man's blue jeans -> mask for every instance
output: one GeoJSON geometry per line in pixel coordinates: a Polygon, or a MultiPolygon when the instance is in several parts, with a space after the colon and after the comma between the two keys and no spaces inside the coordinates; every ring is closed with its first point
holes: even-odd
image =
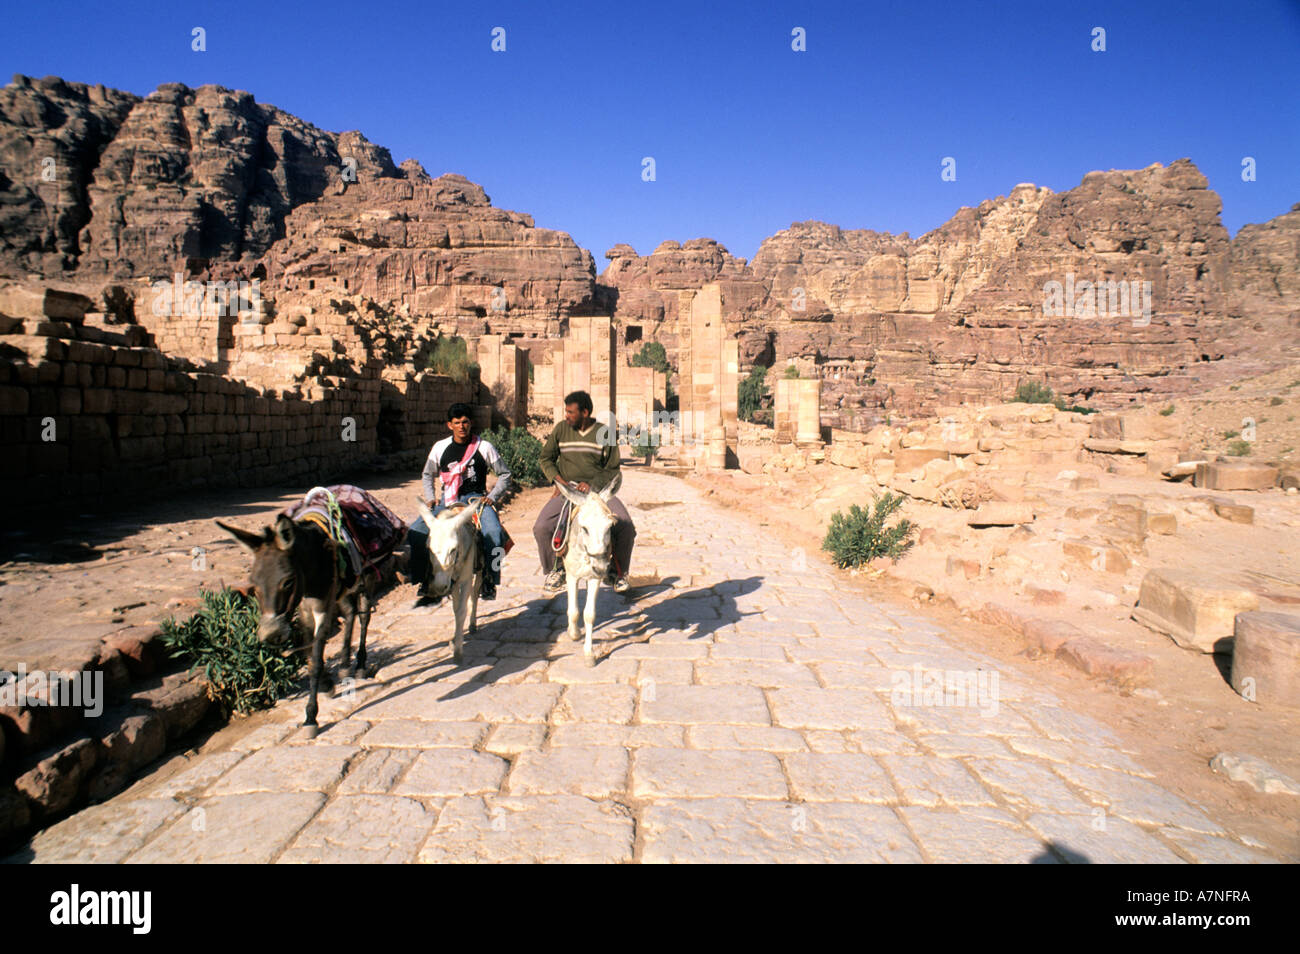
{"type": "MultiPolygon", "coordinates": [[[[494,586],[500,582],[500,563],[504,556],[504,533],[495,509],[486,505],[480,513],[480,546],[484,548],[485,563],[484,578],[494,586]]],[[[411,558],[409,566],[412,580],[420,584],[427,580],[430,569],[430,561],[428,549],[428,529],[422,517],[418,517],[409,527],[407,538],[411,548],[411,558]]],[[[447,507],[441,503],[432,510],[435,516],[447,507]]],[[[474,503],[481,495],[463,498],[466,502],[474,503]]]]}

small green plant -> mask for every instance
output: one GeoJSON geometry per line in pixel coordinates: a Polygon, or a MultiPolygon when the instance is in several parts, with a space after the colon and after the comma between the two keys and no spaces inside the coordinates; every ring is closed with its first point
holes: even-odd
{"type": "Polygon", "coordinates": [[[1050,404],[1054,402],[1055,396],[1051,388],[1038,382],[1028,381],[1019,385],[1010,403],[1050,404]]]}
{"type": "Polygon", "coordinates": [[[743,421],[753,422],[756,414],[769,394],[765,381],[768,368],[761,365],[755,365],[747,377],[740,381],[738,389],[738,417],[743,421]]]}
{"type": "Polygon", "coordinates": [[[1251,452],[1251,446],[1250,442],[1243,440],[1232,440],[1227,447],[1227,454],[1231,456],[1248,456],[1251,452]]]}
{"type": "Polygon", "coordinates": [[[1232,385],[1228,387],[1230,391],[1236,391],[1240,389],[1240,385],[1232,385]]]}
{"type": "Polygon", "coordinates": [[[438,338],[428,356],[425,367],[436,374],[448,376],[457,381],[467,381],[471,375],[479,370],[478,364],[470,360],[466,341],[458,336],[438,338]]]}
{"type": "Polygon", "coordinates": [[[1175,405],[1171,404],[1164,408],[1159,411],[1160,416],[1170,416],[1175,413],[1175,405]]]}
{"type": "Polygon", "coordinates": [[[785,368],[784,375],[785,379],[797,379],[801,376],[798,368],[795,364],[790,364],[785,368]]]}
{"type": "Polygon", "coordinates": [[[905,519],[890,527],[886,527],[886,521],[902,506],[905,497],[888,491],[884,495],[875,497],[873,510],[867,510],[856,504],[852,505],[847,515],[841,512],[833,514],[821,548],[830,552],[839,567],[856,567],[879,557],[888,557],[897,562],[914,543],[910,538],[916,530],[916,525],[905,519]]]}
{"type": "Polygon", "coordinates": [[[1289,389],[1293,388],[1300,387],[1300,379],[1298,379],[1285,386],[1289,389]]]}
{"type": "Polygon", "coordinates": [[[543,443],[522,427],[515,427],[510,429],[500,428],[488,430],[481,435],[496,448],[510,472],[512,480],[524,487],[540,487],[548,483],[538,463],[543,443]]]}
{"type": "Polygon", "coordinates": [[[190,661],[191,669],[202,669],[212,697],[226,717],[232,712],[244,713],[274,705],[277,699],[295,689],[301,658],[293,653],[286,654],[258,640],[260,614],[257,601],[227,587],[220,591],[200,590],[201,608],[182,624],[169,617],[160,624],[163,644],[174,658],[190,661]]]}
{"type": "Polygon", "coordinates": [[[1270,406],[1279,406],[1283,404],[1283,399],[1279,396],[1273,396],[1270,401],[1270,406]]]}
{"type": "Polygon", "coordinates": [[[1228,440],[1239,437],[1241,431],[1234,430],[1230,430],[1223,433],[1223,439],[1228,440]]]}
{"type": "Polygon", "coordinates": [[[669,363],[664,346],[657,342],[646,342],[628,364],[634,367],[648,367],[666,375],[671,374],[673,369],[669,363]]]}
{"type": "Polygon", "coordinates": [[[646,428],[637,440],[631,447],[632,453],[638,458],[650,460],[659,444],[658,434],[646,428]]]}

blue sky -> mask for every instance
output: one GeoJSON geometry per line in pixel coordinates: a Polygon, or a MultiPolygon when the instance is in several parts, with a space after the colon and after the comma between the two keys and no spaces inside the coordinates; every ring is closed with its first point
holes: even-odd
{"type": "Polygon", "coordinates": [[[1092,169],[1137,168],[1190,156],[1222,198],[1227,229],[1275,217],[1300,200],[1300,0],[1125,2],[784,3],[762,2],[547,3],[322,3],[235,3],[9,4],[0,41],[1,74],[53,75],[145,93],[166,81],[240,88],[328,130],[358,129],[401,160],[414,156],[434,175],[455,171],[484,186],[496,206],[532,214],[538,225],[567,231],[605,267],[604,251],[622,241],[646,255],[664,239],[714,238],[747,259],[767,236],[804,218],[918,235],[945,222],[958,207],[998,196],[1024,180],[1065,191],[1092,169]],[[207,52],[190,50],[195,25],[207,30],[207,52]],[[941,181],[941,161],[956,158],[957,181],[941,181]],[[506,52],[492,52],[492,28],[505,27],[506,52]],[[793,28],[806,29],[806,53],[790,49],[793,28]],[[1257,181],[1242,182],[1241,162],[1256,159],[1257,181]],[[642,181],[642,158],[656,162],[656,182],[642,181]],[[1106,52],[1090,49],[1097,26],[1106,29],[1106,52]]]}

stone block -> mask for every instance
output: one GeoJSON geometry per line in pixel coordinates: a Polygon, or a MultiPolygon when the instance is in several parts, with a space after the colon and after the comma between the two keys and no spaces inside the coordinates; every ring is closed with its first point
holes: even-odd
{"type": "Polygon", "coordinates": [[[1235,617],[1231,684],[1237,692],[1265,707],[1282,706],[1300,709],[1300,615],[1275,612],[1245,611],[1235,617]]]}
{"type": "Polygon", "coordinates": [[[1177,523],[1175,515],[1171,513],[1149,513],[1147,517],[1147,525],[1150,532],[1160,535],[1173,535],[1177,529],[1177,523]]]}
{"type": "Polygon", "coordinates": [[[1258,610],[1259,598],[1252,592],[1226,584],[1208,573],[1200,571],[1163,568],[1149,571],[1143,579],[1138,602],[1132,617],[1150,628],[1168,635],[1181,647],[1204,653],[1231,652],[1234,631],[1234,619],[1237,613],[1258,610]]]}
{"type": "Polygon", "coordinates": [[[1067,559],[1079,565],[1085,566],[1100,572],[1125,573],[1131,568],[1132,564],[1128,556],[1120,549],[1112,545],[1095,543],[1085,540],[1076,539],[1063,541],[1062,550],[1067,559]]]}
{"type": "Polygon", "coordinates": [[[1032,523],[1034,519],[1033,507],[1024,503],[996,502],[983,503],[976,511],[968,515],[967,524],[974,527],[993,526],[1010,526],[1032,523]]]}
{"type": "Polygon", "coordinates": [[[1278,467],[1247,461],[1217,461],[1198,464],[1193,479],[1194,486],[1211,490],[1265,490],[1273,487],[1277,481],[1279,472],[1278,467]]]}

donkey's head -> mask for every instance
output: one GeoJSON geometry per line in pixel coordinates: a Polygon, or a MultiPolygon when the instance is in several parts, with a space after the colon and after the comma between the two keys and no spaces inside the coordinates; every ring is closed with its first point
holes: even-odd
{"type": "Polygon", "coordinates": [[[303,574],[294,561],[294,548],[300,537],[294,522],[281,513],[272,527],[265,528],[259,535],[216,521],[217,525],[254,555],[253,565],[249,575],[262,613],[258,636],[262,642],[280,642],[290,638],[292,617],[303,597],[303,574]]]}
{"type": "Polygon", "coordinates": [[[586,557],[597,579],[603,579],[608,571],[611,554],[611,540],[613,528],[617,519],[609,507],[608,502],[621,482],[621,473],[607,487],[598,492],[583,493],[560,485],[561,492],[575,507],[574,527],[575,535],[569,542],[571,552],[575,549],[586,557]]]}
{"type": "Polygon", "coordinates": [[[425,503],[420,500],[419,511],[429,532],[428,539],[432,577],[427,590],[433,598],[440,599],[447,595],[458,578],[472,573],[475,548],[474,506],[468,506],[458,511],[445,509],[435,517],[425,503]]]}

